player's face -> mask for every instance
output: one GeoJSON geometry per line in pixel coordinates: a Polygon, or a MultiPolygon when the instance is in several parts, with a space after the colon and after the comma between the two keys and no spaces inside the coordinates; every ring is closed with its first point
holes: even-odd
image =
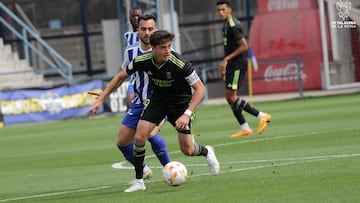
{"type": "Polygon", "coordinates": [[[226,21],[229,17],[231,15],[232,9],[228,6],[225,4],[219,4],[221,5],[217,5],[217,12],[219,16],[220,19],[224,21],[226,21]]]}
{"type": "Polygon", "coordinates": [[[138,31],[140,38],[141,42],[146,45],[150,44],[150,37],[156,30],[156,24],[154,20],[152,19],[148,19],[150,20],[140,20],[139,25],[138,31]]]}
{"type": "Polygon", "coordinates": [[[130,17],[130,22],[134,30],[136,30],[138,27],[138,18],[142,15],[142,11],[140,10],[132,10],[129,17],[130,17]]]}
{"type": "Polygon", "coordinates": [[[156,46],[157,47],[152,46],[152,50],[156,65],[160,65],[164,63],[169,60],[169,59],[171,52],[171,41],[161,44],[156,46]]]}

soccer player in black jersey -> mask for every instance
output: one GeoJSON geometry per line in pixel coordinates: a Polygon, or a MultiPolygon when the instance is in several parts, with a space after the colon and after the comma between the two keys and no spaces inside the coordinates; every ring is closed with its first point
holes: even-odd
{"type": "Polygon", "coordinates": [[[260,134],[264,131],[271,118],[270,114],[259,111],[237,95],[238,90],[245,78],[247,69],[248,46],[241,26],[239,20],[232,16],[232,9],[229,1],[225,0],[219,0],[217,3],[217,11],[220,18],[224,22],[223,33],[224,46],[225,56],[219,66],[219,70],[221,75],[225,81],[226,89],[226,98],[241,128],[239,132],[233,134],[229,137],[237,137],[241,136],[252,135],[253,131],[249,126],[242,113],[242,109],[259,119],[259,125],[257,133],[260,134]]]}
{"type": "MultiPolygon", "coordinates": [[[[212,175],[217,175],[220,170],[220,165],[211,146],[204,146],[193,141],[190,125],[192,116],[195,109],[203,98],[206,90],[201,80],[189,62],[184,59],[181,55],[171,50],[171,45],[174,35],[164,30],[160,30],[153,33],[150,38],[150,43],[153,51],[137,57],[127,66],[126,70],[120,70],[117,75],[119,86],[130,75],[138,71],[142,71],[146,72],[151,82],[152,88],[152,93],[145,106],[136,130],[134,148],[134,157],[136,178],[131,187],[125,190],[125,192],[132,192],[146,189],[143,179],[143,164],[145,156],[145,143],[152,130],[167,116],[169,122],[175,127],[178,132],[178,139],[181,151],[188,156],[204,156],[209,166],[212,175]]],[[[95,114],[100,107],[99,103],[95,103],[89,110],[87,114],[91,115],[95,114]]]]}

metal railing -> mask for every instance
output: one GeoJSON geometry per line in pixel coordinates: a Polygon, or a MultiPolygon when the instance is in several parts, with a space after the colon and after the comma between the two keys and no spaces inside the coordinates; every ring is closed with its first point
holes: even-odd
{"type": "MultiPolygon", "coordinates": [[[[0,10],[7,14],[13,21],[15,23],[22,29],[21,33],[16,30],[13,25],[9,24],[1,15],[0,18],[0,22],[8,29],[18,38],[23,42],[24,46],[24,54],[27,64],[31,67],[30,52],[31,51],[34,53],[41,59],[50,67],[47,67],[54,70],[58,73],[69,83],[72,84],[73,80],[72,65],[50,46],[35,32],[18,17],[2,3],[0,1],[0,10]],[[43,50],[51,56],[51,59],[46,55],[38,48],[31,43],[28,36],[36,40],[37,44],[41,45],[41,49],[43,50]]],[[[12,74],[10,72],[3,74],[12,74]]]]}

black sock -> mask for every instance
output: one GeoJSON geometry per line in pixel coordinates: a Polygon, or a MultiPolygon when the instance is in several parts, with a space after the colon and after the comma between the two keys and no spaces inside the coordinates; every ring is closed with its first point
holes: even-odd
{"type": "Polygon", "coordinates": [[[256,118],[259,113],[259,111],[251,106],[250,104],[246,102],[243,108],[245,111],[254,116],[255,116],[256,118]]]}
{"type": "Polygon", "coordinates": [[[256,117],[259,113],[259,111],[251,106],[248,102],[239,98],[238,98],[234,104],[232,106],[234,112],[234,109],[236,109],[240,110],[240,113],[243,109],[244,110],[250,114],[256,117]]]}
{"type": "Polygon", "coordinates": [[[238,98],[234,104],[230,104],[231,107],[234,115],[240,125],[244,124],[246,121],[242,113],[242,105],[243,99],[241,102],[239,98],[238,98]]]}
{"type": "Polygon", "coordinates": [[[194,144],[195,150],[192,156],[207,156],[208,151],[206,147],[202,146],[201,144],[195,143],[194,144]]]}
{"type": "Polygon", "coordinates": [[[143,166],[145,155],[146,150],[145,146],[137,146],[135,143],[134,145],[134,163],[136,175],[136,179],[142,179],[143,177],[143,166]]]}

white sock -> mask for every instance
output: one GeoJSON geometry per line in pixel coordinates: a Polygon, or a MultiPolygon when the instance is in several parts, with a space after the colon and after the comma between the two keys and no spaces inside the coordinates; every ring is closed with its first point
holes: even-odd
{"type": "Polygon", "coordinates": [[[260,111],[257,117],[258,118],[260,119],[261,117],[265,116],[265,113],[260,111]]]}
{"type": "Polygon", "coordinates": [[[245,123],[241,125],[241,129],[246,131],[251,130],[247,122],[245,122],[245,123]]]}

